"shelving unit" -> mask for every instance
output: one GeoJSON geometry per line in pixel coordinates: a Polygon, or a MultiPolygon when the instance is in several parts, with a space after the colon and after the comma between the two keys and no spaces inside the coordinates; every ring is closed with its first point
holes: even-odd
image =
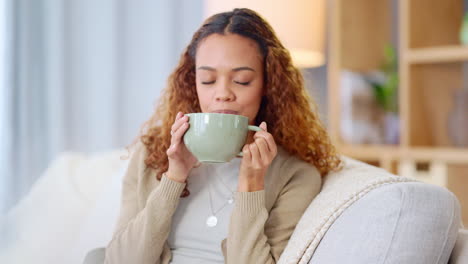
{"type": "Polygon", "coordinates": [[[404,63],[411,64],[423,64],[434,63],[449,62],[468,61],[468,47],[453,45],[437,47],[422,48],[418,48],[412,49],[407,51],[407,55],[404,59],[408,60],[404,63]]]}
{"type": "Polygon", "coordinates": [[[468,46],[461,45],[459,41],[459,31],[463,16],[463,0],[331,0],[330,5],[330,23],[328,75],[329,91],[328,114],[329,132],[340,153],[377,165],[397,174],[417,177],[428,182],[445,186],[453,192],[461,202],[464,222],[468,227],[468,148],[452,146],[447,127],[449,113],[453,108],[454,91],[468,84],[464,82],[463,64],[468,61],[468,46]],[[392,33],[398,40],[399,104],[400,130],[400,142],[396,145],[368,145],[345,142],[340,135],[341,106],[340,87],[342,70],[349,70],[363,73],[378,69],[384,61],[383,49],[385,45],[392,42],[392,33]],[[392,13],[392,6],[397,6],[396,15],[392,13]],[[391,21],[395,16],[398,21],[391,21]]]}

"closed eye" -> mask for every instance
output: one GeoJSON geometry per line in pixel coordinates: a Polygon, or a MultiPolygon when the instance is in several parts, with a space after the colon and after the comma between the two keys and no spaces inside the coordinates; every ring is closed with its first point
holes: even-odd
{"type": "Polygon", "coordinates": [[[246,82],[242,82],[234,81],[236,83],[240,85],[246,85],[250,84],[250,81],[246,82]]]}
{"type": "Polygon", "coordinates": [[[200,82],[205,85],[214,84],[215,83],[214,79],[213,81],[208,81],[202,82],[204,81],[200,82]]]}

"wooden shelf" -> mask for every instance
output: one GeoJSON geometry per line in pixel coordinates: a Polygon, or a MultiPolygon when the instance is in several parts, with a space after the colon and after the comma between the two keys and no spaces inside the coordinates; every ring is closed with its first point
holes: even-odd
{"type": "Polygon", "coordinates": [[[461,45],[459,33],[464,14],[464,1],[460,0],[443,1],[439,0],[399,0],[396,6],[393,0],[377,1],[373,0],[330,0],[330,21],[328,73],[328,119],[330,135],[337,148],[338,153],[385,169],[397,175],[414,176],[432,176],[431,182],[449,188],[461,201],[464,222],[468,225],[468,195],[466,191],[468,183],[468,148],[453,148],[448,126],[450,117],[455,105],[455,93],[468,85],[464,62],[468,62],[468,45],[461,45]],[[369,145],[344,143],[341,125],[343,118],[350,118],[352,122],[375,122],[376,127],[382,127],[379,118],[372,119],[361,113],[373,113],[373,107],[365,109],[365,105],[347,95],[350,89],[348,84],[343,84],[343,70],[361,73],[370,72],[382,66],[386,60],[383,48],[398,39],[398,69],[399,85],[398,90],[400,127],[399,145],[369,145]],[[352,104],[364,106],[350,116],[343,116],[343,107],[352,104]],[[395,24],[391,19],[398,19],[395,24]],[[392,28],[396,23],[398,29],[392,28]]]}
{"type": "Polygon", "coordinates": [[[431,63],[455,62],[462,61],[468,61],[468,46],[451,45],[451,46],[432,47],[428,48],[423,48],[411,49],[407,51],[407,55],[406,60],[410,63],[414,64],[431,63]]]}
{"type": "Polygon", "coordinates": [[[424,147],[413,147],[409,149],[402,149],[400,157],[403,159],[407,158],[416,160],[421,161],[438,161],[450,163],[455,164],[468,164],[468,150],[463,148],[446,148],[424,147]]]}
{"type": "Polygon", "coordinates": [[[383,158],[388,159],[394,159],[398,157],[401,149],[397,146],[391,145],[363,145],[343,144],[339,144],[337,147],[339,152],[347,156],[358,159],[367,160],[379,160],[383,158]]]}
{"type": "Polygon", "coordinates": [[[391,145],[363,145],[341,144],[338,147],[338,151],[344,155],[363,160],[394,160],[411,159],[417,161],[439,161],[454,164],[468,164],[468,149],[464,148],[454,148],[432,147],[414,147],[408,148],[391,145]]]}

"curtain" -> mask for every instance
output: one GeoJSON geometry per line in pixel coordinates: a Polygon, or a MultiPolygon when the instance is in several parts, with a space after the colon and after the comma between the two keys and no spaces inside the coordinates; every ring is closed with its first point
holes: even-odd
{"type": "Polygon", "coordinates": [[[9,29],[7,26],[10,18],[8,11],[9,7],[6,0],[0,0],[0,201],[5,201],[0,204],[0,214],[6,210],[6,204],[8,183],[6,174],[10,169],[10,164],[9,154],[11,139],[11,129],[7,126],[10,122],[9,118],[11,117],[8,106],[8,100],[10,97],[10,89],[7,89],[7,85],[10,81],[6,78],[10,76],[9,71],[10,68],[7,68],[7,63],[9,60],[8,53],[9,55],[9,46],[6,45],[11,42],[9,38],[9,29]]]}
{"type": "Polygon", "coordinates": [[[48,163],[59,153],[65,151],[95,152],[125,147],[136,137],[143,122],[148,119],[169,74],[176,64],[183,49],[188,43],[193,33],[202,21],[202,0],[180,0],[133,0],[70,1],[62,0],[2,0],[8,8],[5,37],[0,39],[6,44],[3,71],[5,75],[0,95],[0,109],[1,163],[7,165],[1,167],[1,190],[4,198],[0,202],[3,213],[23,196],[46,168],[48,163]]]}

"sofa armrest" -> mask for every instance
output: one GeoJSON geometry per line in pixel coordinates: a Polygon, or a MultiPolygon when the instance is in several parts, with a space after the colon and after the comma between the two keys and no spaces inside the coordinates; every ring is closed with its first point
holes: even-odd
{"type": "Polygon", "coordinates": [[[322,190],[312,202],[298,223],[278,263],[384,263],[447,263],[454,247],[461,219],[461,212],[458,200],[451,192],[444,188],[429,184],[419,183],[410,178],[393,175],[381,169],[343,156],[343,169],[329,173],[324,179],[322,190]]]}
{"type": "Polygon", "coordinates": [[[460,223],[460,208],[459,203],[455,196],[445,188],[423,183],[397,183],[380,187],[370,192],[352,205],[335,221],[321,241],[313,255],[310,263],[393,263],[408,264],[447,263],[454,247],[460,223]]]}

